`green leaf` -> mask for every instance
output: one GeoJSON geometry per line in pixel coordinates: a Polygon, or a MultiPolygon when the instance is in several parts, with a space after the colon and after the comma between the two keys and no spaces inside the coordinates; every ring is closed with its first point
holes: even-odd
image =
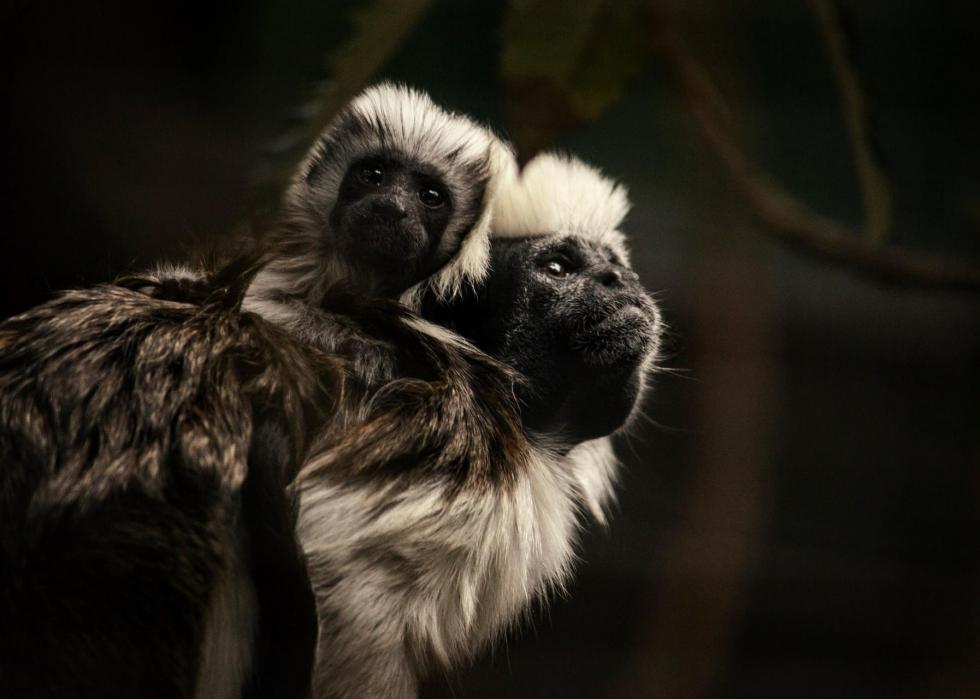
{"type": "Polygon", "coordinates": [[[646,6],[634,0],[585,0],[573,2],[554,0],[514,0],[509,7],[503,33],[502,75],[506,85],[511,118],[511,133],[519,152],[525,158],[554,142],[561,131],[597,119],[622,96],[627,85],[642,69],[652,47],[647,37],[650,20],[646,6]]]}

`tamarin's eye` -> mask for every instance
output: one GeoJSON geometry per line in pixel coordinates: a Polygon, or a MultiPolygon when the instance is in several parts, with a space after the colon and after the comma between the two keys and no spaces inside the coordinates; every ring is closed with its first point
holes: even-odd
{"type": "Polygon", "coordinates": [[[384,170],[380,165],[374,164],[362,166],[359,176],[362,182],[369,185],[376,186],[380,185],[384,179],[384,170]]]}
{"type": "Polygon", "coordinates": [[[558,278],[562,278],[567,276],[569,272],[565,264],[561,259],[552,259],[546,260],[542,266],[545,272],[551,276],[558,278]]]}
{"type": "Polygon", "coordinates": [[[425,187],[419,191],[418,195],[421,202],[428,208],[439,208],[445,203],[445,194],[437,188],[431,187],[425,187]]]}

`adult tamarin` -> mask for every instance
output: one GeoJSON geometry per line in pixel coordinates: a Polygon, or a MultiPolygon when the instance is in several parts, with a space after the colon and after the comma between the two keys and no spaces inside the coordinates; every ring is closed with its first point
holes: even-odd
{"type": "Polygon", "coordinates": [[[491,272],[485,283],[448,300],[431,297],[422,308],[441,328],[405,311],[369,321],[370,331],[391,353],[399,377],[372,396],[360,421],[322,436],[297,480],[301,504],[298,534],[305,552],[318,606],[320,630],[314,686],[318,696],[415,696],[421,678],[467,659],[528,608],[529,601],[561,586],[570,569],[580,510],[599,516],[610,493],[616,463],[607,436],[629,420],[656,357],[659,323],[656,308],[629,267],[619,225],[628,208],[625,191],[579,161],[543,155],[500,185],[495,202],[495,233],[510,237],[493,242],[491,272]]]}
{"type": "Polygon", "coordinates": [[[294,536],[294,512],[286,490],[306,453],[309,437],[330,414],[343,367],[298,345],[276,327],[238,309],[251,272],[233,267],[222,276],[185,278],[170,271],[129,277],[113,285],[71,292],[0,324],[0,673],[5,697],[176,697],[307,696],[316,630],[312,593],[294,536]]]}

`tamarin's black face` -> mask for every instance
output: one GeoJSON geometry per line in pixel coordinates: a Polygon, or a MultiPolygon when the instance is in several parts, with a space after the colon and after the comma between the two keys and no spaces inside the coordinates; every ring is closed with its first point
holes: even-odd
{"type": "Polygon", "coordinates": [[[436,271],[446,260],[440,259],[439,246],[454,209],[448,190],[439,178],[391,157],[377,157],[358,160],[346,172],[340,186],[337,199],[330,214],[330,222],[335,238],[334,242],[346,258],[372,271],[394,289],[402,289],[436,271]]]}
{"type": "Polygon", "coordinates": [[[519,370],[528,380],[519,390],[524,425],[529,431],[555,436],[570,444],[608,435],[626,423],[641,393],[645,371],[657,348],[659,325],[656,306],[640,284],[637,276],[612,249],[573,235],[494,240],[490,272],[485,284],[452,305],[428,304],[422,312],[430,319],[458,331],[482,350],[519,370]]]}

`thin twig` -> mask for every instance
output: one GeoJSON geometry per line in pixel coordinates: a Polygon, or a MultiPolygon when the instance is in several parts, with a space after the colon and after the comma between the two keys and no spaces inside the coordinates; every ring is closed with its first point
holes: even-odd
{"type": "Polygon", "coordinates": [[[837,6],[833,0],[811,0],[811,5],[826,43],[840,91],[845,119],[853,148],[857,173],[862,193],[864,208],[864,238],[873,245],[883,245],[890,235],[892,223],[892,198],[887,180],[875,160],[871,144],[865,100],[858,76],[849,59],[844,33],[841,29],[837,6]]]}

